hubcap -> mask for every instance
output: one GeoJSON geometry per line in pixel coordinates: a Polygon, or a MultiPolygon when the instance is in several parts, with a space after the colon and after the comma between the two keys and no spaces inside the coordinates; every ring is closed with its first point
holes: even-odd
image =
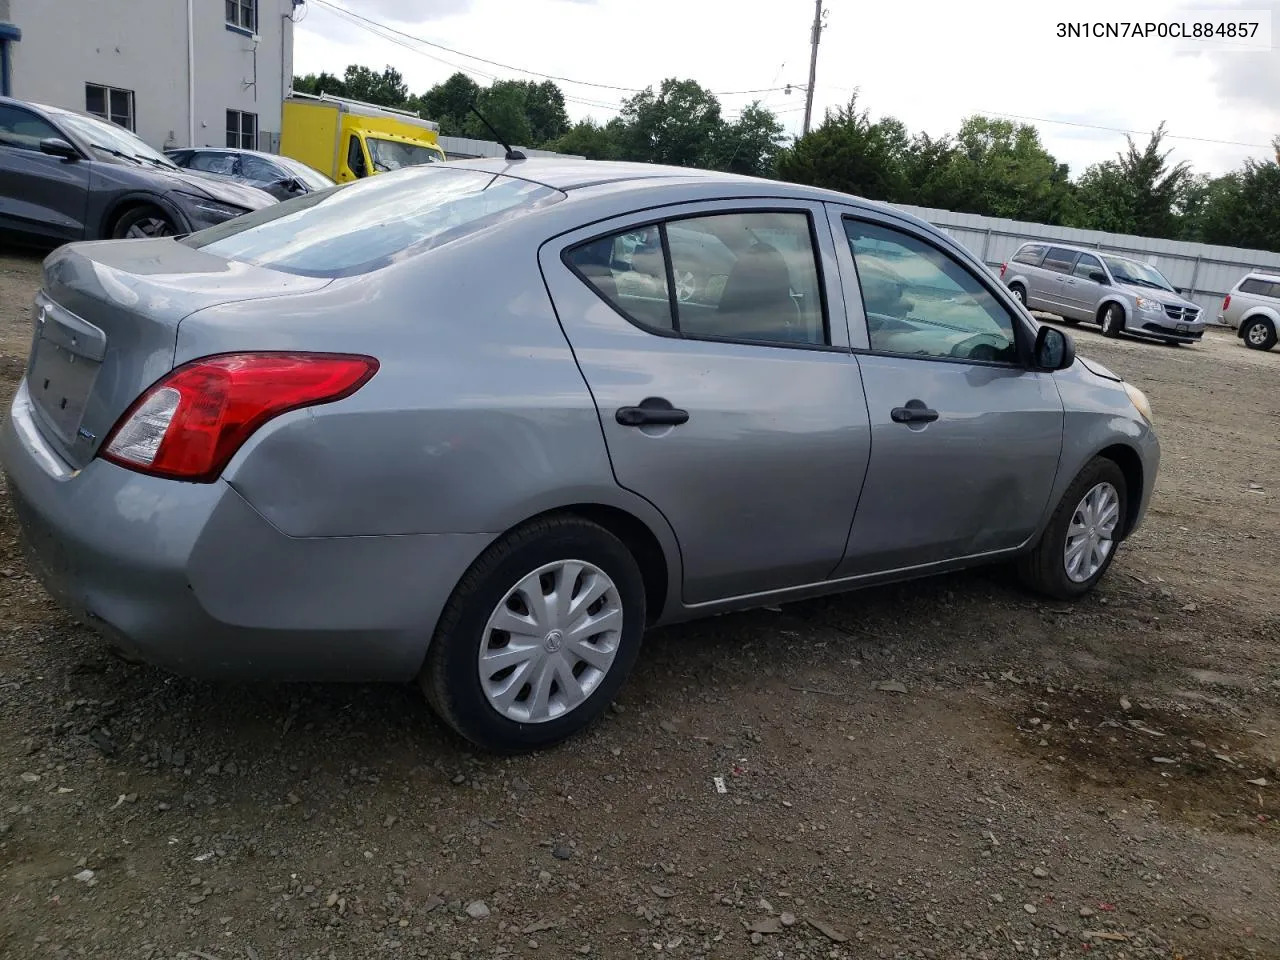
{"type": "Polygon", "coordinates": [[[170,236],[173,232],[167,221],[162,218],[154,217],[147,217],[139,220],[130,226],[126,233],[126,238],[148,238],[170,236]]]}
{"type": "Polygon", "coordinates": [[[1119,497],[1116,488],[1108,482],[1102,482],[1091,488],[1077,506],[1068,529],[1064,553],[1066,575],[1074,582],[1082,583],[1095,576],[1105,563],[1114,548],[1114,536],[1119,517],[1119,497]]]}
{"type": "Polygon", "coordinates": [[[1246,335],[1248,340],[1251,344],[1258,345],[1265,343],[1268,331],[1264,323],[1255,323],[1247,330],[1246,335]]]}
{"type": "Polygon", "coordinates": [[[1025,302],[1025,298],[1021,288],[1014,288],[1012,291],[1013,296],[1020,302],[1025,302]]]}
{"type": "Polygon", "coordinates": [[[607,573],[587,562],[572,560],[546,564],[521,579],[498,604],[486,624],[478,658],[480,684],[490,704],[504,717],[520,723],[543,723],[569,713],[588,699],[607,675],[619,648],[624,617],[619,591],[607,573]]]}

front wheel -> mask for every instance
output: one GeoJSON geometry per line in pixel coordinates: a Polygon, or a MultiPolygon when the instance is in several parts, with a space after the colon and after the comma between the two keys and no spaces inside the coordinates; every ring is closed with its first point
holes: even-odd
{"type": "Polygon", "coordinates": [[[599,715],[617,694],[638,655],[646,619],[646,596],[641,571],[625,544],[599,525],[573,516],[538,520],[507,535],[486,550],[463,577],[442,614],[419,682],[433,708],[455,731],[482,748],[497,752],[519,752],[550,746],[580,731],[599,715]]]}
{"type": "Polygon", "coordinates": [[[1124,318],[1120,307],[1115,304],[1109,304],[1103,312],[1101,320],[1101,330],[1104,336],[1112,338],[1118,338],[1123,330],[1124,326],[1124,318]]]}
{"type": "Polygon", "coordinates": [[[1266,317],[1257,317],[1246,321],[1241,332],[1241,337],[1245,345],[1251,349],[1264,350],[1269,350],[1277,343],[1277,330],[1266,317]]]}
{"type": "Polygon", "coordinates": [[[111,235],[113,239],[130,238],[152,238],[172,236],[177,233],[174,223],[162,210],[152,206],[141,206],[127,211],[114,225],[111,235]]]}
{"type": "Polygon", "coordinates": [[[1024,584],[1035,591],[1056,599],[1074,599],[1091,590],[1106,572],[1112,562],[1127,520],[1127,485],[1123,472],[1112,460],[1096,456],[1084,468],[1066,491],[1035,548],[1019,561],[1019,575],[1024,584]]]}

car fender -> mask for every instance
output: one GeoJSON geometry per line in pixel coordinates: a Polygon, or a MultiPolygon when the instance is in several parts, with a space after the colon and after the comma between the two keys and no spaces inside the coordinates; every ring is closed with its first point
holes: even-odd
{"type": "Polygon", "coordinates": [[[1100,322],[1101,315],[1105,307],[1111,304],[1120,306],[1125,324],[1127,327],[1132,314],[1132,310],[1125,298],[1114,294],[1107,294],[1102,297],[1095,306],[1094,313],[1095,318],[1100,322]]]}
{"type": "Polygon", "coordinates": [[[180,234],[190,232],[191,226],[184,213],[173,203],[163,195],[142,189],[135,189],[120,194],[108,204],[99,220],[97,236],[103,239],[109,239],[111,226],[124,210],[132,206],[147,204],[158,207],[172,219],[180,234]]]}

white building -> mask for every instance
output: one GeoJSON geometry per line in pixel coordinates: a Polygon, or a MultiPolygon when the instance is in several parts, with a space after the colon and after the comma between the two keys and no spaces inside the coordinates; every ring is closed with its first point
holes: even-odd
{"type": "Polygon", "coordinates": [[[0,0],[0,92],[22,99],[96,114],[129,128],[158,149],[192,145],[235,146],[272,150],[278,146],[282,98],[292,79],[293,18],[305,0],[0,0]]]}

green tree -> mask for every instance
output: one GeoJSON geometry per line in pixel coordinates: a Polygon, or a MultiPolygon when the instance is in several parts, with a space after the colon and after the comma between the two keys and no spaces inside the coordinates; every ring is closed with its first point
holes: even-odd
{"type": "Polygon", "coordinates": [[[616,120],[607,125],[599,125],[589,118],[576,124],[560,137],[546,144],[547,149],[557,152],[583,156],[593,160],[615,160],[620,158],[619,141],[620,123],[616,120]]]}
{"type": "MultiPolygon", "coordinates": [[[[416,110],[423,117],[438,123],[442,134],[448,136],[461,136],[470,117],[470,109],[478,100],[481,89],[466,73],[456,72],[442,83],[434,86],[411,101],[411,108],[416,110]]],[[[485,139],[490,139],[486,132],[485,139]]]]}
{"type": "Polygon", "coordinates": [[[872,123],[867,110],[858,110],[856,91],[846,105],[827,112],[821,124],[781,153],[777,162],[777,173],[781,179],[828,188],[876,200],[896,201],[906,198],[906,157],[908,146],[903,125],[891,118],[872,123]]]}
{"type": "Polygon", "coordinates": [[[1262,161],[1247,160],[1243,169],[1216,180],[1199,218],[1200,240],[1210,243],[1280,252],[1280,162],[1280,136],[1275,141],[1277,160],[1262,161]]]}
{"type": "Polygon", "coordinates": [[[945,180],[952,195],[949,209],[1049,224],[1062,224],[1070,218],[1073,206],[1067,165],[1059,163],[1044,147],[1035,126],[976,115],[964,120],[956,137],[956,148],[950,157],[951,168],[945,180]]]}
{"type": "Polygon", "coordinates": [[[346,90],[345,83],[341,78],[323,71],[318,74],[309,74],[301,76],[293,76],[293,89],[299,92],[317,95],[321,93],[327,93],[338,96],[346,96],[346,90]]]}
{"type": "Polygon", "coordinates": [[[345,95],[358,100],[390,107],[404,107],[408,99],[408,89],[400,72],[388,64],[380,74],[365,66],[352,64],[347,67],[344,76],[345,95]]]}
{"type": "Polygon", "coordinates": [[[620,154],[625,159],[650,163],[695,166],[702,164],[711,153],[712,141],[722,121],[719,100],[693,80],[664,79],[656,93],[651,86],[624,101],[620,116],[620,154]]]}
{"type": "Polygon", "coordinates": [[[784,140],[784,129],[774,113],[765,108],[757,101],[745,107],[736,121],[722,122],[713,132],[704,162],[709,168],[747,175],[764,177],[772,174],[784,140]]]}
{"type": "MultiPolygon", "coordinates": [[[[527,85],[521,81],[496,81],[488,87],[481,90],[477,98],[476,107],[488,122],[505,141],[512,145],[529,145],[534,136],[527,110],[527,85]]],[[[464,136],[488,140],[493,139],[493,134],[481,119],[473,114],[463,123],[464,136]]]]}
{"type": "Polygon", "coordinates": [[[539,83],[525,82],[525,111],[531,130],[530,146],[540,146],[561,137],[568,131],[570,126],[563,93],[555,82],[549,80],[539,83]]]}
{"type": "Polygon", "coordinates": [[[913,137],[904,158],[905,194],[900,201],[931,208],[945,208],[953,202],[958,189],[959,169],[956,159],[956,146],[950,136],[934,138],[923,132],[913,137]]]}
{"type": "Polygon", "coordinates": [[[1127,148],[1112,160],[1091,166],[1082,177],[1078,188],[1083,227],[1165,238],[1176,238],[1183,232],[1184,225],[1179,216],[1179,204],[1195,189],[1189,163],[1182,162],[1170,167],[1168,161],[1170,151],[1161,151],[1165,130],[1162,122],[1142,149],[1138,148],[1131,137],[1127,137],[1127,148]]]}

